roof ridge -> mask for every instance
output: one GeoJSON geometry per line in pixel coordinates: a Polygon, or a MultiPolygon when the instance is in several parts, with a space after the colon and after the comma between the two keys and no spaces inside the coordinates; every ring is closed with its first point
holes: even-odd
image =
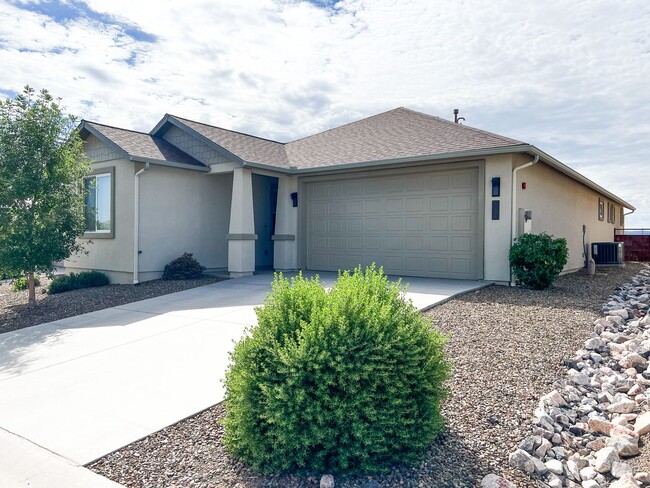
{"type": "Polygon", "coordinates": [[[259,136],[254,135],[230,129],[228,129],[218,126],[201,122],[171,114],[165,114],[171,117],[183,121],[187,121],[201,125],[225,131],[245,136],[254,138],[265,141],[283,145],[288,144],[283,142],[277,141],[259,136]]]}
{"type": "Polygon", "coordinates": [[[154,138],[154,137],[160,139],[160,137],[156,136],[153,135],[147,132],[140,131],[129,129],[127,129],[115,126],[82,119],[82,123],[87,123],[97,125],[122,131],[135,133],[148,136],[154,138]]]}
{"type": "Polygon", "coordinates": [[[300,141],[319,135],[345,127],[377,117],[403,108],[405,107],[397,107],[392,109],[369,116],[361,119],[355,120],[339,126],[334,127],[312,134],[290,141],[285,144],[289,145],[294,143],[300,141]]]}
{"type": "Polygon", "coordinates": [[[482,129],[467,125],[458,123],[436,116],[417,111],[409,108],[403,107],[399,107],[402,109],[428,118],[432,118],[445,123],[453,126],[458,127],[472,131],[490,135],[499,138],[499,139],[513,141],[524,144],[528,144],[526,142],[515,139],[482,129]]]}

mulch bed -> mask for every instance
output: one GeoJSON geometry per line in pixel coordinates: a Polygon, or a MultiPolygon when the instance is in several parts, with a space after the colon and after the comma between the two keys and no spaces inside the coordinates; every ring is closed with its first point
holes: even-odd
{"type": "MultiPolygon", "coordinates": [[[[487,473],[502,474],[520,487],[534,487],[540,485],[508,466],[508,455],[529,432],[533,411],[541,395],[548,392],[554,380],[565,373],[562,360],[581,347],[600,311],[600,307],[616,286],[628,281],[643,265],[629,262],[625,268],[600,268],[594,277],[582,272],[561,276],[550,290],[540,291],[494,286],[458,297],[428,311],[437,328],[451,336],[446,351],[455,368],[448,384],[450,394],[442,412],[447,420],[447,431],[434,442],[420,465],[415,467],[396,466],[388,473],[372,477],[382,487],[404,486],[415,487],[476,487],[487,473]]],[[[301,476],[291,473],[275,476],[263,476],[231,457],[220,443],[223,431],[219,421],[224,416],[226,405],[220,404],[106,456],[88,466],[94,471],[129,487],[318,487],[321,473],[301,476]]],[[[367,487],[371,477],[337,478],[337,487],[367,487]]],[[[649,460],[648,446],[644,446],[640,459],[649,460]]]]}
{"type": "Polygon", "coordinates": [[[46,277],[41,277],[41,286],[36,288],[36,295],[37,303],[33,306],[28,305],[28,290],[14,292],[10,281],[0,283],[0,333],[16,330],[46,322],[57,320],[90,312],[180,291],[220,281],[215,277],[205,277],[200,279],[179,281],[173,280],[168,281],[158,280],[144,282],[138,285],[111,285],[100,287],[75,290],[49,296],[46,291],[50,280],[46,277]]]}

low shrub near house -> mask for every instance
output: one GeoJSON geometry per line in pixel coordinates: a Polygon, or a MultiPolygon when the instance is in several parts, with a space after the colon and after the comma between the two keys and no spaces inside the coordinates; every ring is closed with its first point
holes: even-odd
{"type": "Polygon", "coordinates": [[[257,308],[258,325],[235,346],[225,381],[227,402],[224,443],[232,453],[262,472],[278,472],[286,470],[313,470],[318,472],[365,473],[387,471],[393,463],[417,463],[433,440],[444,427],[439,407],[446,394],[443,384],[450,371],[442,353],[446,338],[431,328],[431,323],[409,302],[405,301],[400,283],[390,283],[382,271],[373,267],[342,273],[328,293],[317,279],[305,279],[300,275],[290,281],[277,274],[263,306],[257,308]]]}
{"type": "Polygon", "coordinates": [[[553,283],[567,263],[568,257],[567,241],[563,238],[556,238],[545,233],[537,234],[526,233],[518,237],[509,252],[509,260],[515,277],[519,283],[537,289],[546,289],[553,283]]]}
{"type": "Polygon", "coordinates": [[[194,258],[192,253],[184,253],[183,255],[173,260],[165,266],[162,278],[164,280],[183,280],[199,278],[206,268],[203,266],[194,258]]]}
{"type": "Polygon", "coordinates": [[[93,287],[104,286],[109,284],[109,279],[107,275],[101,272],[95,271],[85,271],[87,272],[73,273],[59,276],[50,282],[48,293],[55,294],[77,289],[93,287]]]}
{"type": "MultiPolygon", "coordinates": [[[[19,291],[28,289],[28,277],[19,277],[14,280],[12,286],[13,291],[19,291]]],[[[35,286],[40,286],[40,277],[35,274],[34,277],[34,282],[35,286]]]]}

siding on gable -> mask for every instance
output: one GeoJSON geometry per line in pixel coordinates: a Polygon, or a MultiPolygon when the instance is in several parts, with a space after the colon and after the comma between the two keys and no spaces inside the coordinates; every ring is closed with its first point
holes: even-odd
{"type": "Polygon", "coordinates": [[[108,144],[91,134],[84,142],[84,148],[89,159],[93,162],[100,162],[123,158],[122,155],[108,144]]]}
{"type": "Polygon", "coordinates": [[[167,130],[163,138],[183,151],[205,164],[218,164],[230,162],[230,160],[211,148],[206,144],[177,127],[174,126],[167,130]]]}

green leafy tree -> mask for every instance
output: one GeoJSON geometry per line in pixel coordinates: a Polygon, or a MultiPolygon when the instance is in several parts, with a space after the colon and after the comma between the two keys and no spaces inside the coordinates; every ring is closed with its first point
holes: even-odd
{"type": "Polygon", "coordinates": [[[54,99],[46,89],[37,93],[27,85],[16,98],[0,101],[0,271],[9,274],[25,274],[28,278],[29,304],[35,303],[34,273],[51,272],[53,263],[81,250],[81,245],[77,240],[85,231],[84,207],[84,193],[80,182],[89,169],[82,142],[76,129],[76,119],[71,115],[66,115],[59,103],[60,99],[54,99]]]}

